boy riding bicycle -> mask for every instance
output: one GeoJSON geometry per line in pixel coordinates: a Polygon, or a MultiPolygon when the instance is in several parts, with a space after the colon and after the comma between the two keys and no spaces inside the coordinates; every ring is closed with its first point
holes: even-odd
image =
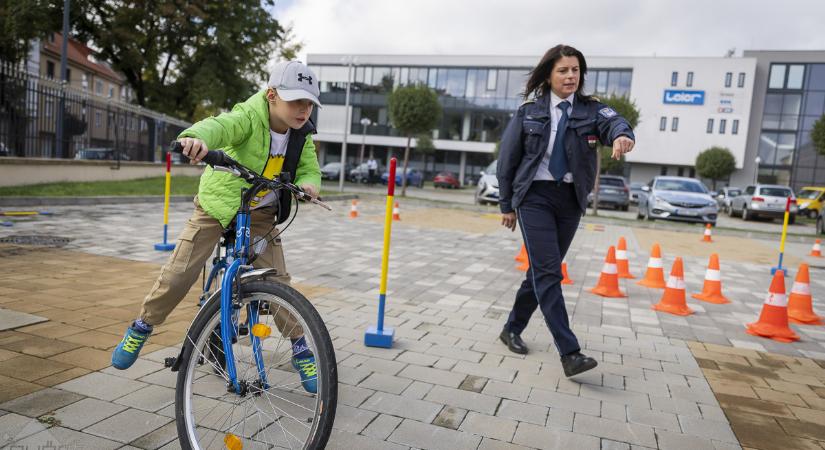
{"type": "MultiPolygon", "coordinates": [[[[233,107],[232,111],[202,120],[180,134],[178,139],[192,164],[200,162],[209,149],[221,148],[236,161],[270,179],[282,173],[293,175],[295,184],[314,198],[319,193],[321,174],[312,138],[315,128],[309,118],[314,105],[319,106],[319,81],[311,70],[299,61],[279,62],[272,71],[267,88],[233,107]]],[[[112,365],[119,370],[127,369],[137,360],[139,353],[155,326],[161,324],[186,295],[212,253],[224,230],[231,222],[240,206],[242,188],[248,186],[245,181],[230,174],[207,167],[201,177],[198,194],[195,198],[195,210],[179,237],[175,249],[143,303],[139,317],[128,327],[123,339],[113,352],[112,365]]],[[[292,196],[264,190],[253,201],[251,215],[252,241],[256,257],[253,266],[276,268],[278,281],[289,285],[290,277],[286,271],[282,247],[274,224],[283,222],[289,217],[292,196]]],[[[299,371],[304,389],[313,393],[317,392],[315,359],[304,338],[302,329],[288,312],[279,309],[274,315],[275,323],[284,338],[290,338],[292,345],[292,364],[299,371]]]]}

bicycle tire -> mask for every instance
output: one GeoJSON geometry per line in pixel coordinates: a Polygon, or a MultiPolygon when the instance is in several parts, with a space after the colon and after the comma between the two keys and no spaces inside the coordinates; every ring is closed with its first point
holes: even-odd
{"type": "MultiPolygon", "coordinates": [[[[307,423],[312,422],[301,449],[324,449],[331,433],[337,404],[337,368],[333,346],[328,332],[318,312],[299,291],[275,281],[259,280],[243,283],[244,298],[240,301],[245,307],[251,300],[266,298],[271,307],[276,304],[287,309],[304,328],[304,334],[315,356],[318,376],[318,391],[314,400],[316,413],[307,423]]],[[[194,449],[205,448],[197,441],[196,422],[192,406],[195,402],[194,389],[191,385],[196,369],[206,363],[207,356],[197,348],[214,344],[211,338],[216,323],[220,318],[220,296],[216,295],[204,305],[202,311],[196,318],[187,334],[186,344],[182,353],[175,394],[175,416],[180,445],[184,449],[194,449]]],[[[216,399],[201,394],[201,400],[207,403],[214,402],[216,407],[229,407],[221,401],[225,396],[235,403],[231,407],[228,418],[230,429],[236,409],[241,402],[255,401],[254,397],[265,398],[272,408],[272,397],[279,398],[265,389],[261,396],[249,394],[243,397],[225,391],[227,377],[223,376],[224,392],[216,399]]],[[[289,421],[291,427],[302,422],[284,412],[284,416],[276,418],[265,426],[261,418],[272,419],[258,409],[258,421],[262,423],[257,434],[263,433],[278,422],[289,421]]],[[[216,364],[211,364],[212,368],[204,367],[200,373],[206,374],[196,380],[205,380],[207,371],[215,378],[216,364]]],[[[287,442],[292,434],[284,428],[283,423],[278,423],[287,442]]],[[[223,440],[213,438],[212,444],[219,448],[225,448],[223,440]]],[[[248,421],[247,412],[252,409],[246,404],[242,420],[245,426],[248,421]]],[[[224,430],[201,429],[219,436],[224,430]]],[[[279,370],[274,366],[267,368],[267,375],[279,370]]],[[[298,403],[297,393],[290,392],[291,399],[298,403]]],[[[259,443],[251,433],[247,438],[253,443],[259,443]]],[[[273,323],[273,336],[281,337],[273,323]]],[[[292,390],[303,392],[299,382],[292,390]]],[[[249,341],[246,337],[240,335],[236,341],[249,341]]],[[[240,365],[238,365],[238,378],[243,377],[240,365]]],[[[285,351],[291,356],[291,343],[285,351]]],[[[279,444],[287,448],[296,448],[291,445],[279,444]]],[[[290,400],[284,399],[290,404],[300,406],[290,400]]],[[[243,448],[256,448],[253,444],[243,448]]],[[[233,339],[233,351],[237,343],[233,339]]]]}

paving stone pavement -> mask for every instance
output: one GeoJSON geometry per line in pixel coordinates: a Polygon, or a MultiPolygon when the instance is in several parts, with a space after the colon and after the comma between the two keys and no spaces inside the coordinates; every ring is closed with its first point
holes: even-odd
{"type": "MultiPolygon", "coordinates": [[[[722,262],[723,288],[733,304],[715,305],[688,300],[696,314],[682,318],[650,310],[662,293],[622,280],[628,299],[603,299],[587,292],[597,281],[606,249],[622,235],[627,238],[632,271],[639,277],[647,263],[647,249],[641,249],[632,229],[620,223],[597,227],[582,225],[567,257],[573,285],[564,287],[570,319],[586,353],[599,360],[599,368],[571,379],[564,378],[549,332],[537,316],[522,335],[532,352],[525,356],[512,354],[496,339],[524,273],[515,270],[513,258],[521,244],[518,235],[493,226],[489,232],[461,232],[455,223],[404,224],[404,212],[431,206],[402,201],[402,222],[394,222],[386,324],[397,329],[393,349],[371,349],[362,345],[364,330],[376,320],[382,228],[383,202],[362,202],[359,219],[348,219],[348,204],[338,203],[332,213],[303,205],[297,222],[283,234],[287,264],[295,282],[314,289],[311,298],[330,330],[339,363],[339,411],[329,448],[424,449],[615,448],[742,448],[715,394],[688,344],[693,341],[825,360],[825,331],[820,327],[794,327],[803,340],[790,345],[746,335],[743,325],[757,319],[769,282],[764,265],[722,262]]],[[[140,364],[125,372],[96,367],[74,375],[62,366],[37,369],[68,375],[48,388],[29,382],[25,394],[0,405],[0,444],[30,445],[72,441],[85,448],[176,448],[176,435],[170,412],[175,379],[160,365],[164,357],[175,353],[173,338],[147,353],[140,364]]],[[[162,212],[156,203],[49,208],[55,214],[17,221],[14,227],[0,230],[0,237],[32,235],[73,238],[61,250],[148,263],[162,263],[168,255],[153,250],[152,245],[160,240],[162,212]]],[[[707,257],[684,257],[689,294],[701,289],[707,257]]],[[[4,374],[2,362],[16,360],[15,367],[25,366],[31,355],[0,349],[0,377],[19,381],[12,367],[4,374]]],[[[174,204],[169,216],[172,237],[191,213],[190,205],[174,204]]],[[[494,223],[497,216],[467,212],[466,221],[494,223]]],[[[812,273],[814,297],[825,290],[825,278],[812,273]]],[[[110,335],[125,326],[127,318],[117,317],[108,324],[110,335]]],[[[139,271],[148,291],[151,270],[139,271]]],[[[11,296],[10,290],[0,284],[0,301],[11,296]]],[[[663,241],[666,268],[674,261],[663,241]]],[[[0,334],[0,347],[10,339],[10,335],[0,334]]],[[[804,259],[801,247],[789,250],[804,259]]]]}

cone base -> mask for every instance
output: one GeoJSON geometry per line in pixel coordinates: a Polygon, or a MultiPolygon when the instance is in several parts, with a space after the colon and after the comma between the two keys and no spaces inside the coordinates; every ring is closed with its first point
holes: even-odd
{"type": "Polygon", "coordinates": [[[786,327],[779,326],[762,323],[753,323],[747,325],[746,332],[752,335],[767,338],[784,343],[791,343],[800,339],[793,331],[786,327]]]}
{"type": "Polygon", "coordinates": [[[686,316],[691,315],[695,312],[687,306],[679,306],[667,303],[659,303],[651,306],[652,309],[658,311],[681,316],[686,316]]]}
{"type": "Polygon", "coordinates": [[[708,303],[719,304],[725,304],[732,303],[728,299],[721,294],[708,294],[702,293],[700,294],[693,294],[692,298],[700,300],[708,303]]]}
{"type": "Polygon", "coordinates": [[[823,257],[821,253],[812,253],[807,256],[822,258],[823,257]]]}
{"type": "Polygon", "coordinates": [[[789,322],[799,325],[825,325],[825,322],[823,322],[821,317],[815,315],[809,316],[789,316],[789,322]]]}
{"type": "Polygon", "coordinates": [[[566,279],[562,281],[561,284],[566,285],[573,285],[574,283],[574,281],[569,279],[566,279]]]}
{"type": "Polygon", "coordinates": [[[518,270],[523,272],[527,272],[529,268],[530,267],[528,262],[524,262],[523,264],[518,266],[517,269],[518,270]]]}
{"type": "Polygon", "coordinates": [[[618,276],[618,278],[627,279],[636,279],[634,278],[636,277],[629,273],[620,273],[616,276],[618,276]]]}
{"type": "Polygon", "coordinates": [[[614,298],[623,298],[628,296],[623,293],[617,288],[613,289],[603,286],[598,286],[588,290],[590,292],[603,297],[614,298]]]}
{"type": "Polygon", "coordinates": [[[643,278],[635,284],[642,286],[650,288],[663,289],[667,286],[663,279],[659,281],[655,280],[651,280],[647,278],[643,278]]]}

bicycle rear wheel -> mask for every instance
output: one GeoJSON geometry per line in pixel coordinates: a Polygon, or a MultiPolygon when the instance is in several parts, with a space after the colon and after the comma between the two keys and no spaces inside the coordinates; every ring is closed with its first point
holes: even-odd
{"type": "MultiPolygon", "coordinates": [[[[304,296],[290,287],[272,281],[255,281],[244,284],[237,322],[233,326],[237,337],[232,342],[237,378],[243,388],[243,395],[228,389],[229,380],[225,367],[220,332],[220,303],[217,298],[207,303],[192,325],[181,360],[175,396],[177,429],[181,447],[187,449],[229,448],[246,450],[260,448],[323,449],[329,437],[335,415],[337,396],[337,369],[332,342],[319,314],[304,296]],[[317,393],[307,393],[291,364],[292,346],[290,339],[282,335],[275,323],[276,312],[286,310],[302,329],[308,346],[315,356],[317,393]],[[243,331],[251,305],[258,305],[258,310],[270,312],[258,316],[258,323],[271,327],[269,336],[261,339],[261,350],[268,386],[261,385],[250,338],[243,331]]],[[[288,336],[293,330],[283,330],[288,336]]]]}

